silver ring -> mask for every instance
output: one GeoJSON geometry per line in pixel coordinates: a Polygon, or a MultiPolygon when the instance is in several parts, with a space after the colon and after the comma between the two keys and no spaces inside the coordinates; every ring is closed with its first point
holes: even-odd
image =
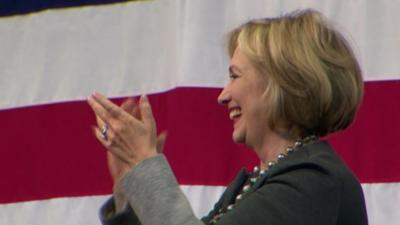
{"type": "Polygon", "coordinates": [[[107,140],[108,138],[107,134],[108,128],[108,127],[106,124],[102,126],[101,131],[101,137],[103,140],[107,140]]]}

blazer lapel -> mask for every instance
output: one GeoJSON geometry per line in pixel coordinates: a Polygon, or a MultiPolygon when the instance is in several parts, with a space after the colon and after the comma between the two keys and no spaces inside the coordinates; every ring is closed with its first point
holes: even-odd
{"type": "Polygon", "coordinates": [[[248,178],[248,174],[245,169],[241,169],[241,170],[232,183],[228,187],[226,191],[225,192],[225,197],[223,202],[221,206],[221,208],[227,208],[228,206],[229,205],[233,203],[236,197],[236,196],[240,191],[244,183],[247,179],[248,178]]]}

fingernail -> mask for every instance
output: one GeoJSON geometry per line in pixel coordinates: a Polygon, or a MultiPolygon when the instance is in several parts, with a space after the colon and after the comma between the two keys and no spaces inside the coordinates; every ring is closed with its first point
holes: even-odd
{"type": "Polygon", "coordinates": [[[148,99],[146,95],[144,93],[142,96],[141,94],[141,99],[146,102],[148,102],[148,99]]]}

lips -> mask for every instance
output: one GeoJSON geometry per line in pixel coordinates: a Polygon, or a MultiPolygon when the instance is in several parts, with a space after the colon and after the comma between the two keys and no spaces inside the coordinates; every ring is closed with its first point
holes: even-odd
{"type": "Polygon", "coordinates": [[[236,108],[231,108],[229,114],[230,119],[233,120],[241,116],[241,109],[238,107],[234,107],[236,108]]]}

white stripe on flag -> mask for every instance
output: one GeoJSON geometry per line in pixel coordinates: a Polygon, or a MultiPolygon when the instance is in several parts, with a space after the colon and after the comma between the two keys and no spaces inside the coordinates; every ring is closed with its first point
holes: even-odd
{"type": "Polygon", "coordinates": [[[377,183],[373,184],[362,184],[364,192],[366,202],[369,221],[369,225],[398,225],[400,222],[400,215],[399,211],[400,205],[400,183],[377,183]]]}
{"type": "MultiPolygon", "coordinates": [[[[0,205],[0,224],[15,225],[19,224],[40,225],[46,224],[69,225],[73,224],[76,225],[100,224],[98,217],[98,211],[100,207],[110,196],[97,196],[87,197],[83,197],[57,198],[48,200],[34,201],[0,205]]],[[[397,212],[400,207],[400,183],[387,183],[383,184],[362,184],[367,204],[369,223],[371,225],[397,225],[400,220],[400,214],[397,212]]],[[[182,185],[182,190],[187,196],[193,207],[195,214],[199,217],[206,215],[212,208],[213,204],[217,201],[225,187],[217,186],[194,186],[182,185]]]]}
{"type": "MultiPolygon", "coordinates": [[[[107,196],[91,196],[60,198],[56,198],[47,200],[27,201],[29,202],[12,203],[0,205],[0,224],[9,225],[27,224],[32,225],[56,224],[57,225],[89,225],[100,224],[98,216],[98,212],[101,206],[110,196],[106,195],[107,196]]],[[[225,188],[221,186],[194,186],[182,185],[181,188],[188,198],[196,215],[199,217],[206,215],[212,208],[214,204],[220,196],[225,188]]]]}

